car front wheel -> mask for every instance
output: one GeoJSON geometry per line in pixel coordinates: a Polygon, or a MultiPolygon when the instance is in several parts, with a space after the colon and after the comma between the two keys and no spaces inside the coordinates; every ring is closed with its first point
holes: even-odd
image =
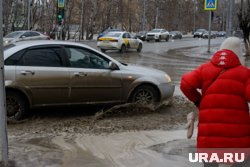
{"type": "Polygon", "coordinates": [[[141,43],[138,45],[137,52],[141,52],[142,48],[142,44],[141,43]]]}
{"type": "Polygon", "coordinates": [[[136,103],[145,105],[150,104],[154,104],[159,101],[159,94],[157,90],[153,87],[149,85],[145,85],[138,87],[134,92],[132,95],[132,99],[131,99],[133,103],[136,103]]]}
{"type": "Polygon", "coordinates": [[[169,37],[167,36],[165,40],[166,40],[167,43],[169,41],[169,37]]]}
{"type": "Polygon", "coordinates": [[[7,116],[9,119],[17,121],[17,120],[21,120],[24,116],[27,110],[27,102],[24,96],[23,97],[20,93],[11,91],[7,91],[6,94],[6,104],[7,116]]]}

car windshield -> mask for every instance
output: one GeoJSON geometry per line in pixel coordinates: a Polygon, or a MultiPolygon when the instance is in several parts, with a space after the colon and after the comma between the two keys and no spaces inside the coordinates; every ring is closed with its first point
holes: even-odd
{"type": "Polygon", "coordinates": [[[141,34],[142,35],[146,33],[146,31],[141,31],[137,34],[141,34]]]}
{"type": "Polygon", "coordinates": [[[162,30],[158,29],[154,29],[149,32],[160,32],[162,30]]]}
{"type": "Polygon", "coordinates": [[[8,34],[4,37],[7,38],[16,38],[20,36],[20,35],[24,33],[22,32],[13,32],[8,34]]]}
{"type": "Polygon", "coordinates": [[[177,34],[177,32],[175,31],[171,31],[170,34],[177,34]]]}
{"type": "Polygon", "coordinates": [[[118,37],[123,33],[115,32],[110,32],[104,35],[106,37],[118,37]]]}
{"type": "Polygon", "coordinates": [[[122,31],[118,29],[108,29],[104,31],[103,34],[106,34],[110,32],[113,32],[122,31]]]}
{"type": "Polygon", "coordinates": [[[207,30],[204,29],[198,29],[197,32],[203,32],[207,30]]]}

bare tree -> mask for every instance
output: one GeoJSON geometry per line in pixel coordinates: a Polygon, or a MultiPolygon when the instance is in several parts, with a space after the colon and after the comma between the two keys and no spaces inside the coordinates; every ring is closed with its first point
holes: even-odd
{"type": "MultiPolygon", "coordinates": [[[[247,0],[247,3],[245,11],[244,9],[244,5],[241,5],[240,12],[238,13],[239,25],[243,32],[243,36],[245,45],[246,52],[246,56],[250,56],[250,0],[247,0]]],[[[240,2],[243,3],[243,1],[240,2]]]]}

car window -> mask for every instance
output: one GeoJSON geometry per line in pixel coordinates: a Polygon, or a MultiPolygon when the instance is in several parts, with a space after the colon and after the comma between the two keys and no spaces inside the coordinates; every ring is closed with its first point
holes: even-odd
{"type": "Polygon", "coordinates": [[[23,32],[16,31],[16,32],[9,33],[9,34],[4,37],[6,38],[16,38],[20,36],[23,32]]]}
{"type": "Polygon", "coordinates": [[[132,37],[130,33],[127,33],[127,38],[131,38],[132,37]]]}
{"type": "Polygon", "coordinates": [[[122,38],[126,38],[126,33],[124,33],[122,37],[122,38]]]}
{"type": "Polygon", "coordinates": [[[40,34],[36,32],[30,32],[30,35],[33,36],[40,36],[40,34]]]}
{"type": "Polygon", "coordinates": [[[110,32],[106,34],[105,33],[104,37],[118,37],[122,34],[120,33],[114,32],[110,32]]]}
{"type": "Polygon", "coordinates": [[[10,65],[14,66],[19,64],[19,61],[21,57],[25,51],[25,49],[20,51],[19,51],[8,58],[4,61],[5,66],[6,65],[10,65]]]}
{"type": "Polygon", "coordinates": [[[61,67],[63,63],[62,62],[61,56],[59,55],[60,51],[60,48],[39,48],[37,49],[30,49],[26,51],[18,62],[17,64],[23,66],[36,66],[53,67],[61,67]]]}
{"type": "Polygon", "coordinates": [[[30,37],[31,36],[30,32],[26,32],[22,35],[20,36],[22,37],[30,37]]]}
{"type": "Polygon", "coordinates": [[[102,69],[109,69],[109,60],[97,53],[87,49],[83,48],[76,47],[72,47],[66,46],[66,53],[68,54],[69,60],[71,67],[76,68],[85,68],[102,69]]]}

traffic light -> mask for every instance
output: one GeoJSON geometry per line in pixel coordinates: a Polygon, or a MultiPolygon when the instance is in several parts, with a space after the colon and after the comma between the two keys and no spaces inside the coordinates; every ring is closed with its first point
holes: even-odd
{"type": "Polygon", "coordinates": [[[64,18],[64,8],[58,8],[57,15],[57,22],[60,26],[61,25],[64,18]]]}

